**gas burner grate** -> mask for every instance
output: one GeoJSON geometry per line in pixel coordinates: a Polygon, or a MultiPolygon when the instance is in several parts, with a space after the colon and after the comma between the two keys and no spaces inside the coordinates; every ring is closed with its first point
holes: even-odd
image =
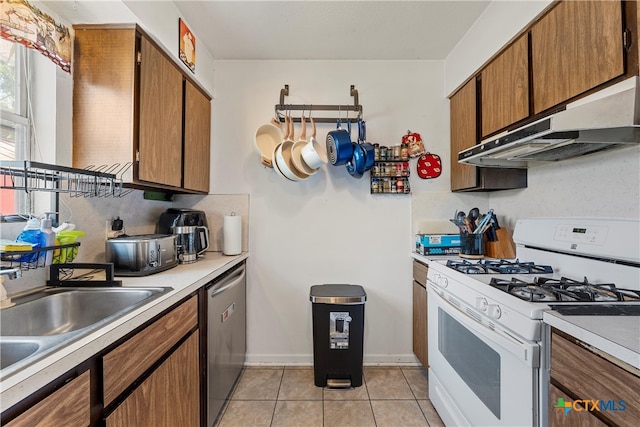
{"type": "Polygon", "coordinates": [[[618,288],[612,283],[602,283],[596,284],[592,283],[585,277],[583,281],[579,281],[569,278],[563,277],[559,279],[536,278],[536,282],[540,285],[547,287],[554,287],[559,292],[565,293],[574,297],[579,301],[600,302],[623,301],[640,301],[640,291],[618,288]]]}
{"type": "Polygon", "coordinates": [[[536,283],[535,280],[531,282],[522,280],[517,278],[506,279],[492,278],[489,284],[494,287],[524,300],[532,302],[544,302],[575,301],[575,299],[567,295],[558,292],[552,287],[547,287],[536,283]]]}
{"type": "Polygon", "coordinates": [[[521,262],[518,260],[513,261],[498,259],[500,260],[481,260],[473,262],[468,260],[447,260],[447,266],[457,271],[467,274],[541,274],[553,273],[553,267],[546,265],[539,265],[532,262],[521,262]]]}

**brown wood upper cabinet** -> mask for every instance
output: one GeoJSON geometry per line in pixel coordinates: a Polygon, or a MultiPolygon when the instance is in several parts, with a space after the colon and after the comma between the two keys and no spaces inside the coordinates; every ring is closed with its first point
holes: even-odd
{"type": "Polygon", "coordinates": [[[563,1],[559,3],[531,27],[532,72],[534,115],[547,110],[625,73],[623,35],[622,1],[594,0],[592,1],[563,1]]]}
{"type": "Polygon", "coordinates": [[[472,79],[450,98],[450,123],[451,127],[450,132],[451,144],[451,190],[453,191],[475,187],[477,183],[476,170],[475,166],[458,163],[458,152],[471,147],[477,144],[476,133],[477,116],[476,109],[476,80],[472,79]]]}
{"type": "Polygon", "coordinates": [[[483,138],[493,133],[529,116],[529,80],[528,39],[526,35],[521,37],[492,60],[481,72],[481,124],[483,138]]]}
{"type": "Polygon", "coordinates": [[[525,169],[502,169],[484,168],[458,163],[458,152],[478,144],[477,84],[476,79],[472,78],[450,98],[451,148],[451,191],[481,191],[523,188],[527,187],[527,173],[525,169]]]}
{"type": "Polygon", "coordinates": [[[208,193],[209,187],[211,97],[203,90],[148,36],[135,24],[113,25],[76,25],[74,42],[73,137],[73,166],[82,168],[92,165],[133,165],[122,175],[126,185],[135,188],[197,193],[208,193]]]}

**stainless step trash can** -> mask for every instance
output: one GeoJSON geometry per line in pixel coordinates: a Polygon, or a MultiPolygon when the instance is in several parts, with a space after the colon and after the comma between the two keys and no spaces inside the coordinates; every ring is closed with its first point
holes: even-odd
{"type": "Polygon", "coordinates": [[[313,337],[314,369],[314,384],[319,387],[357,387],[362,386],[363,359],[364,307],[367,295],[362,286],[358,285],[338,284],[311,285],[310,294],[312,305],[313,337]]]}

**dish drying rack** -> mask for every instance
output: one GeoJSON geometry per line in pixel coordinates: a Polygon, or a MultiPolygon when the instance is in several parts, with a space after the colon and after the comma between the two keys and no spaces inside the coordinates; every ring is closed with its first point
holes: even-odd
{"type": "Polygon", "coordinates": [[[72,243],[46,247],[36,248],[24,251],[4,251],[0,252],[0,257],[3,269],[17,269],[23,271],[45,267],[47,251],[53,251],[53,257],[54,263],[59,263],[63,258],[68,263],[72,262],[77,255],[80,242],[72,243]]]}
{"type": "Polygon", "coordinates": [[[42,191],[58,193],[65,193],[72,197],[123,197],[134,189],[124,189],[122,174],[131,167],[132,163],[98,166],[90,166],[84,169],[73,168],[30,161],[0,161],[0,176],[2,189],[22,190],[28,193],[35,191],[42,191]]]}
{"type": "MultiPolygon", "coordinates": [[[[335,123],[339,120],[346,123],[348,121],[353,123],[357,122],[359,118],[362,118],[363,108],[359,103],[359,97],[358,92],[354,85],[350,85],[350,94],[354,99],[353,105],[342,105],[334,104],[326,105],[304,104],[285,104],[285,97],[289,95],[289,85],[286,83],[280,92],[279,104],[275,104],[275,118],[281,122],[285,122],[285,114],[291,111],[336,111],[339,113],[337,117],[313,117],[316,123],[335,123]],[[348,118],[348,111],[353,111],[358,114],[354,117],[348,118]],[[340,112],[345,112],[345,117],[340,117],[340,112]]],[[[301,122],[301,117],[292,117],[293,121],[297,123],[301,122]]]]}

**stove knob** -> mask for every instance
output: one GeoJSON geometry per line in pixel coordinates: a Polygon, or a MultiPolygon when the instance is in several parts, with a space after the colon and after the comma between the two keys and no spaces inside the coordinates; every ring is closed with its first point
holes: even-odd
{"type": "Polygon", "coordinates": [[[476,298],[476,308],[484,312],[485,311],[487,310],[488,304],[487,300],[485,298],[479,297],[480,298],[476,298]]]}
{"type": "Polygon", "coordinates": [[[487,307],[489,316],[495,318],[495,319],[499,319],[501,316],[501,310],[499,306],[497,305],[488,305],[487,307]]]}
{"type": "Polygon", "coordinates": [[[438,283],[442,288],[446,288],[448,285],[448,280],[446,277],[442,276],[441,275],[438,279],[438,283]]]}

